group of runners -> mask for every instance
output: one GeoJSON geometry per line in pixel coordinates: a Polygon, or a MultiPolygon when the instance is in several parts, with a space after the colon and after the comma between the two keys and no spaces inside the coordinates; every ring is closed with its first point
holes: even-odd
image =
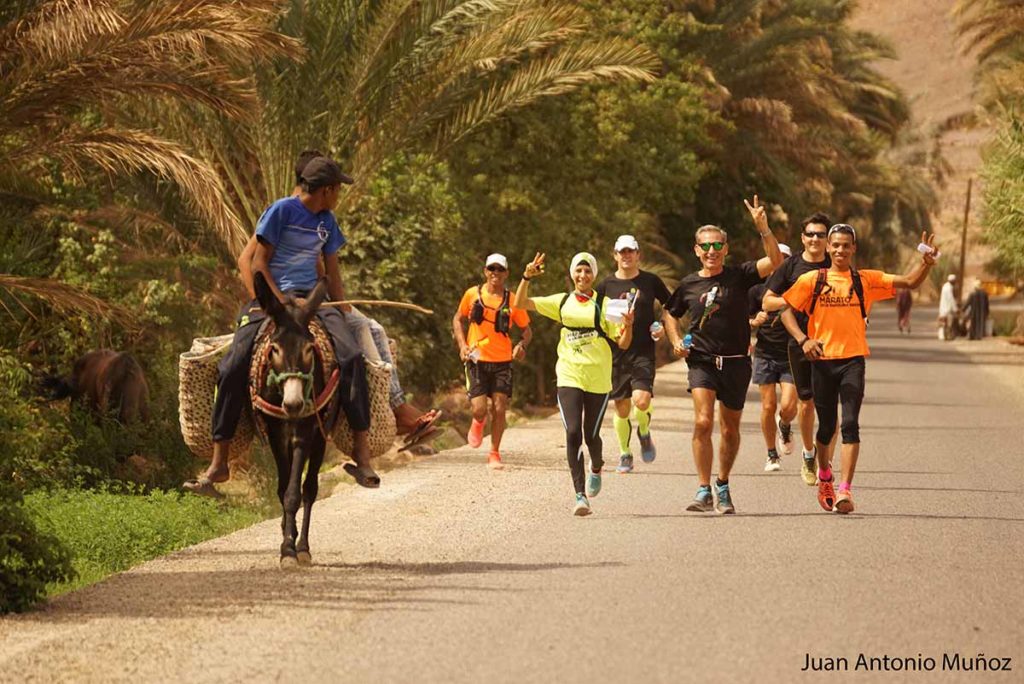
{"type": "MultiPolygon", "coordinates": [[[[666,335],[675,356],[686,359],[694,412],[692,447],[699,486],[688,511],[733,513],[736,509],[728,480],[740,445],[740,421],[752,375],[761,390],[767,450],[765,471],[779,470],[781,455],[792,451],[792,420],[797,419],[802,443],[802,477],[809,486],[817,484],[819,502],[824,509],[848,514],[854,507],[851,488],[859,450],[859,413],[864,394],[867,321],[873,303],[920,285],[935,262],[934,236],[922,235],[921,261],[905,276],[854,268],[858,237],[852,227],[816,213],[802,223],[803,252],[787,257],[769,226],[765,210],[756,197],[746,205],[764,246],[764,257],[735,265],[727,264],[729,237],[723,228],[707,224],[697,229],[693,248],[702,269],[683,278],[672,293],[657,275],[640,269],[641,249],[633,235],[621,235],[612,247],[617,270],[598,283],[598,258],[586,251],[574,255],[568,268],[573,290],[541,296],[530,295],[531,281],[544,274],[545,254],[539,253],[527,264],[515,293],[508,290],[509,263],[503,254],[491,254],[484,262],[483,282],[466,290],[451,323],[465,371],[473,416],[467,439],[473,447],[481,445],[488,416],[491,424],[489,466],[502,468],[500,446],[513,385],[512,361],[522,359],[531,341],[529,310],[561,324],[556,367],[557,401],[566,434],[566,453],[575,492],[574,514],[590,514],[590,500],[601,491],[604,462],[600,428],[610,399],[615,403],[613,421],[619,449],[618,472],[627,473],[635,468],[630,444],[635,425],[642,461],[653,462],[658,454],[651,432],[656,342],[666,335]],[[837,428],[843,435],[841,474],[837,493],[831,466],[837,428]],[[719,421],[718,465],[713,483],[715,405],[719,421]],[[759,339],[752,364],[749,344],[752,326],[759,339]],[[514,327],[520,330],[516,344],[510,339],[514,327]],[[687,322],[686,335],[680,336],[680,321],[687,322]]],[[[338,251],[347,243],[332,212],[343,184],[353,182],[334,161],[311,149],[297,161],[295,192],[268,207],[239,261],[242,280],[251,295],[253,273],[261,272],[281,301],[304,296],[325,276],[332,301],[343,300],[345,293],[338,265],[338,251]]],[[[406,403],[384,330],[376,321],[345,305],[321,308],[318,317],[331,338],[342,374],[340,407],[354,432],[354,463],[345,467],[361,486],[376,487],[380,481],[368,460],[369,397],[362,363],[385,363],[391,370],[391,407],[408,445],[429,437],[441,412],[417,410],[406,403]]],[[[221,362],[212,426],[215,453],[207,472],[184,487],[200,494],[217,494],[214,485],[229,479],[228,448],[248,398],[248,371],[256,334],[265,315],[254,300],[242,307],[231,348],[221,362]]]]}
{"type": "Polygon", "coordinates": [[[539,252],[527,266],[513,295],[507,288],[508,264],[504,255],[493,254],[486,259],[484,284],[467,289],[453,320],[453,331],[465,369],[474,414],[468,440],[473,447],[481,445],[490,397],[492,429],[489,465],[501,468],[500,441],[512,385],[512,361],[523,356],[531,338],[528,311],[534,311],[561,324],[556,366],[557,401],[566,434],[566,454],[575,492],[574,515],[591,514],[590,499],[601,492],[604,461],[600,428],[610,399],[615,405],[613,421],[620,453],[617,471],[626,474],[635,468],[630,446],[635,422],[642,460],[651,463],[658,455],[650,429],[655,370],[655,342],[667,335],[675,356],[686,359],[694,413],[692,450],[699,483],[687,511],[735,513],[729,477],[740,446],[740,422],[751,378],[759,386],[762,402],[761,424],[767,447],[765,471],[779,471],[782,456],[793,453],[793,424],[796,420],[802,448],[801,478],[814,487],[822,509],[843,514],[854,511],[852,485],[859,452],[859,415],[865,389],[866,330],[872,304],[921,285],[937,256],[933,235],[922,234],[919,262],[904,276],[854,267],[858,236],[852,225],[832,223],[825,214],[816,213],[801,222],[802,251],[793,255],[771,232],[764,207],[756,197],[746,205],[764,246],[764,257],[735,265],[726,264],[730,238],[723,228],[709,224],[696,229],[694,249],[702,268],[684,277],[672,293],[657,275],[640,269],[641,247],[632,235],[619,236],[612,249],[617,271],[598,283],[598,259],[586,251],[574,255],[568,268],[573,290],[542,296],[530,295],[531,282],[544,273],[545,255],[539,252]],[[831,466],[838,431],[843,439],[838,486],[831,466]],[[712,479],[716,403],[719,428],[717,469],[712,479]],[[523,330],[519,343],[511,344],[512,324],[523,330]],[[750,339],[752,328],[758,332],[752,360],[750,339]]]}

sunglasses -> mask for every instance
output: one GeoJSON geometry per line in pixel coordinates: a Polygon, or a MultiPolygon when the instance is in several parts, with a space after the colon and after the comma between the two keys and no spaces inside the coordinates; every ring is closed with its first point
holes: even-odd
{"type": "Polygon", "coordinates": [[[486,267],[486,271],[493,272],[505,272],[507,269],[501,266],[495,265],[490,265],[486,267]]]}
{"type": "Polygon", "coordinates": [[[847,224],[836,224],[831,227],[828,232],[829,237],[836,233],[842,233],[850,235],[852,238],[855,244],[857,240],[856,233],[853,227],[847,224]]]}
{"type": "Polygon", "coordinates": [[[698,246],[705,252],[707,252],[713,248],[716,251],[721,251],[724,247],[726,243],[719,241],[711,242],[698,243],[698,246]]]}
{"type": "Polygon", "coordinates": [[[804,231],[803,235],[809,238],[815,238],[824,239],[828,234],[824,231],[804,231]]]}

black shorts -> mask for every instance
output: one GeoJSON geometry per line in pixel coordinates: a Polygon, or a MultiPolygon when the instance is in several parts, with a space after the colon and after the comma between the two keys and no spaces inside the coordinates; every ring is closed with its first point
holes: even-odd
{"type": "Polygon", "coordinates": [[[733,358],[723,358],[721,369],[716,366],[715,358],[703,355],[692,355],[687,357],[689,392],[696,388],[710,389],[715,391],[718,399],[727,408],[738,411],[743,409],[752,373],[751,361],[749,357],[733,358]]]}
{"type": "Polygon", "coordinates": [[[513,386],[512,362],[481,362],[466,362],[466,385],[469,399],[481,396],[491,397],[496,393],[502,393],[511,398],[513,386]]]}
{"type": "Polygon", "coordinates": [[[802,401],[813,399],[813,392],[811,376],[812,366],[812,362],[808,360],[799,346],[791,344],[788,347],[788,352],[790,368],[795,386],[797,390],[798,398],[802,401]]]}
{"type": "Polygon", "coordinates": [[[641,390],[653,394],[653,387],[655,375],[655,363],[653,358],[624,351],[615,355],[612,373],[612,390],[608,398],[614,400],[630,398],[634,390],[641,390]]]}

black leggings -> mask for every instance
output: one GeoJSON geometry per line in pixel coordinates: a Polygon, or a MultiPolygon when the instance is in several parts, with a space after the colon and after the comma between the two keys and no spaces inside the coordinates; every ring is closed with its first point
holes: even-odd
{"type": "Polygon", "coordinates": [[[608,401],[608,395],[586,392],[577,388],[557,387],[557,398],[562,421],[566,431],[566,446],[567,458],[576,493],[585,493],[585,473],[582,446],[585,439],[592,464],[592,469],[596,471],[603,467],[602,444],[600,429],[608,401]]]}
{"type": "Polygon", "coordinates": [[[829,444],[834,436],[837,425],[838,405],[842,404],[842,418],[841,431],[844,444],[859,443],[859,414],[864,396],[865,384],[865,360],[863,356],[846,359],[814,361],[811,365],[812,382],[815,408],[819,425],[816,436],[817,442],[821,444],[829,444]]]}

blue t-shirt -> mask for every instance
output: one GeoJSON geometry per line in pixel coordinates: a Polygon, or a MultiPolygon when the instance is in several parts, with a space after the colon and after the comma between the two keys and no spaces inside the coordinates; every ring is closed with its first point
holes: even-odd
{"type": "Polygon", "coordinates": [[[274,252],[269,265],[270,271],[279,289],[283,292],[294,290],[311,290],[318,280],[317,260],[321,254],[333,255],[347,242],[332,212],[325,210],[315,214],[308,210],[298,197],[288,197],[274,202],[263,214],[259,220],[255,231],[258,238],[273,246],[274,252]]]}

